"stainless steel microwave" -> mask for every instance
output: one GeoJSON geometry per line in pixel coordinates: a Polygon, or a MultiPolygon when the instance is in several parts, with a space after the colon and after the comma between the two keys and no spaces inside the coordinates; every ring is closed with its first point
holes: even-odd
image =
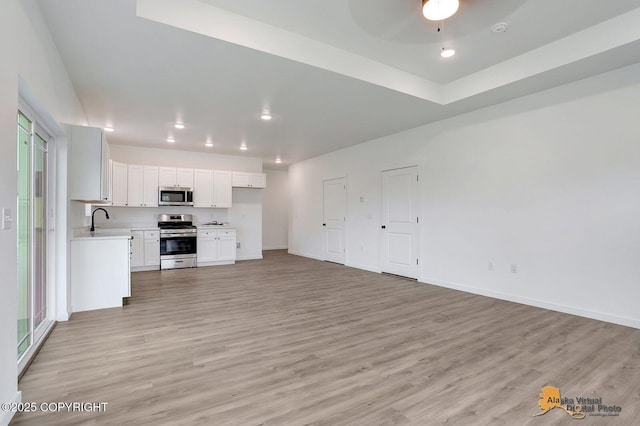
{"type": "Polygon", "coordinates": [[[179,187],[159,187],[159,200],[158,204],[161,206],[193,206],[193,188],[179,187]]]}

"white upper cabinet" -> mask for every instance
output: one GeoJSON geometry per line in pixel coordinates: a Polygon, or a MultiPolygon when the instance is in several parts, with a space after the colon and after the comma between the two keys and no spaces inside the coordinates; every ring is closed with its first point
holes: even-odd
{"type": "Polygon", "coordinates": [[[137,207],[158,207],[158,168],[152,166],[130,165],[128,167],[128,206],[137,207]]]}
{"type": "Polygon", "coordinates": [[[175,186],[177,181],[176,176],[176,168],[166,167],[159,167],[158,172],[158,184],[160,187],[175,186]]]}
{"type": "Polygon", "coordinates": [[[213,170],[204,170],[196,169],[194,172],[194,207],[207,208],[213,207],[214,203],[214,174],[213,170]]]}
{"type": "Polygon", "coordinates": [[[168,187],[173,186],[186,187],[190,188],[194,187],[194,169],[165,167],[160,167],[158,171],[158,185],[162,187],[168,187]]]}
{"type": "Polygon", "coordinates": [[[241,172],[233,172],[232,187],[258,188],[266,188],[266,174],[261,173],[241,172]]]}
{"type": "Polygon", "coordinates": [[[194,169],[176,168],[176,185],[180,187],[186,187],[190,188],[194,187],[194,169]]]}
{"type": "Polygon", "coordinates": [[[143,166],[139,165],[128,165],[128,205],[134,207],[138,207],[143,206],[143,166]]]}
{"type": "Polygon", "coordinates": [[[113,161],[112,164],[111,176],[112,180],[112,206],[126,206],[128,203],[128,168],[126,164],[113,161]]]}
{"type": "Polygon", "coordinates": [[[87,201],[97,203],[111,203],[110,184],[109,149],[103,130],[99,128],[80,126],[71,126],[70,154],[69,163],[69,196],[70,200],[87,201]]]}
{"type": "Polygon", "coordinates": [[[159,197],[158,188],[159,187],[158,180],[158,167],[152,166],[144,166],[143,173],[143,199],[144,207],[158,207],[158,201],[159,197]]]}
{"type": "Polygon", "coordinates": [[[228,171],[214,171],[213,184],[214,182],[213,190],[214,204],[213,206],[217,208],[228,208],[232,207],[232,172],[228,171]]]}
{"type": "Polygon", "coordinates": [[[232,176],[232,172],[226,171],[203,170],[198,169],[194,171],[194,207],[209,208],[228,208],[232,206],[232,189],[231,184],[232,176]]]}

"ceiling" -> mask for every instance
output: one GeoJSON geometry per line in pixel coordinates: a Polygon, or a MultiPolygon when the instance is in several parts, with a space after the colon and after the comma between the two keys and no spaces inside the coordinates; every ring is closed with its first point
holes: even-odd
{"type": "Polygon", "coordinates": [[[107,137],[111,143],[261,157],[265,168],[276,168],[341,148],[394,133],[634,63],[640,62],[640,0],[462,0],[458,13],[444,23],[443,31],[437,32],[438,24],[420,17],[421,0],[324,0],[320,2],[293,0],[39,0],[41,8],[91,126],[113,126],[116,130],[107,137]],[[454,48],[458,54],[446,60],[439,56],[442,47],[454,48]],[[500,22],[509,24],[506,33],[492,33],[491,26],[500,22]],[[267,110],[274,118],[266,123],[259,118],[267,110]],[[185,130],[174,129],[175,121],[185,122],[185,130]],[[282,165],[273,164],[277,155],[282,158],[282,165]],[[167,136],[174,136],[176,143],[166,143],[167,136]],[[244,141],[249,150],[238,149],[244,141]],[[204,147],[208,139],[214,146],[204,147]]]}

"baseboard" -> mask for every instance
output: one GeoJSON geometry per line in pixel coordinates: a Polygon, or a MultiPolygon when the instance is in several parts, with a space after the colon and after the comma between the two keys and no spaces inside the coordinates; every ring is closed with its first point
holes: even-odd
{"type": "Polygon", "coordinates": [[[153,266],[147,266],[131,267],[130,270],[131,273],[137,272],[154,271],[159,271],[160,269],[160,265],[157,265],[153,266]]]}
{"type": "Polygon", "coordinates": [[[293,250],[288,250],[289,255],[290,254],[313,259],[323,261],[322,257],[314,255],[307,253],[297,251],[293,250]]]}
{"type": "MultiPolygon", "coordinates": [[[[0,426],[8,426],[10,422],[15,414],[16,413],[12,411],[8,411],[0,410],[0,426]]],[[[21,391],[17,391],[11,401],[1,401],[13,404],[21,403],[22,399],[21,391]]]]}
{"type": "Polygon", "coordinates": [[[218,265],[228,265],[235,264],[235,261],[212,261],[210,262],[203,262],[197,263],[197,267],[220,266],[218,265]]]}
{"type": "Polygon", "coordinates": [[[262,260],[263,258],[262,254],[258,255],[253,255],[240,256],[236,258],[237,261],[250,260],[262,260]]]}
{"type": "Polygon", "coordinates": [[[536,299],[488,290],[429,278],[421,278],[420,282],[461,291],[493,298],[522,304],[574,315],[640,329],[640,320],[611,314],[602,312],[589,310],[577,307],[536,299]]]}
{"type": "Polygon", "coordinates": [[[381,268],[362,264],[349,262],[345,264],[345,266],[363,270],[376,273],[380,273],[382,272],[381,268]]]}
{"type": "Polygon", "coordinates": [[[263,250],[281,250],[288,249],[288,245],[281,245],[279,246],[271,246],[263,247],[263,250]]]}
{"type": "Polygon", "coordinates": [[[55,320],[59,322],[65,322],[69,320],[71,316],[71,313],[66,311],[58,312],[58,314],[56,316],[55,320]]]}

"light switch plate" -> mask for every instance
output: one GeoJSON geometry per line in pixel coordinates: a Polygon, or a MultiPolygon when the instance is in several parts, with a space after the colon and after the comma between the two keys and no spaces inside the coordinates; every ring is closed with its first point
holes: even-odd
{"type": "Polygon", "coordinates": [[[3,208],[2,211],[2,230],[9,230],[11,229],[12,221],[13,221],[12,217],[12,213],[11,209],[7,208],[3,208]]]}

